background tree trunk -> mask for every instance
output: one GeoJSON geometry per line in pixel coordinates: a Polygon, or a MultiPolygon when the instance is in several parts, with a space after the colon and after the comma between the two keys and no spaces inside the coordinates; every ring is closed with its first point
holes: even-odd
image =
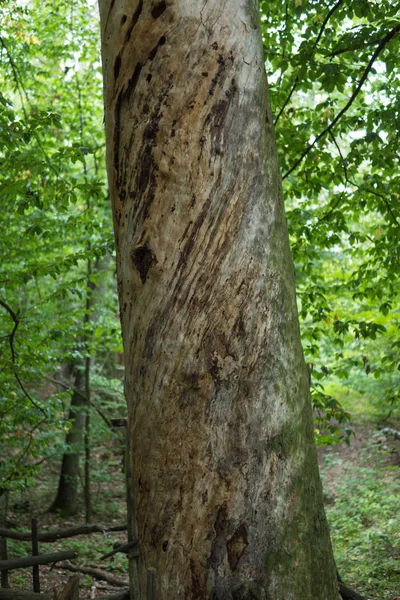
{"type": "Polygon", "coordinates": [[[59,482],[56,497],[48,512],[59,512],[63,517],[74,516],[78,511],[78,502],[79,498],[78,489],[78,484],[80,455],[82,451],[86,417],[87,411],[87,402],[85,396],[83,374],[79,368],[72,364],[72,368],[70,367],[74,390],[72,394],[68,420],[72,423],[71,427],[66,436],[65,442],[67,446],[67,450],[63,453],[59,482]]]}
{"type": "Polygon", "coordinates": [[[126,366],[126,393],[129,413],[130,533],[137,527],[140,554],[134,598],[146,598],[147,569],[156,569],[157,597],[161,600],[215,599],[338,600],[334,561],[324,511],[314,443],[308,380],[300,342],[294,284],[294,271],[289,249],[271,114],[268,101],[257,0],[174,0],[160,1],[100,0],[108,167],[116,236],[118,281],[126,366]]]}

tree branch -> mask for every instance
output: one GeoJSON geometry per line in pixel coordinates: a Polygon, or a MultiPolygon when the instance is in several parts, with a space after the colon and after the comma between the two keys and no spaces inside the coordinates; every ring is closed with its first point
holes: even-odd
{"type": "Polygon", "coordinates": [[[329,57],[334,57],[340,55],[344,53],[369,47],[370,46],[374,46],[378,44],[379,43],[381,38],[377,38],[379,39],[372,40],[368,42],[361,42],[350,47],[335,50],[329,54],[329,57]]]}
{"type": "MultiPolygon", "coordinates": [[[[127,524],[109,527],[98,524],[93,525],[85,525],[57,531],[38,533],[38,541],[47,543],[54,542],[58,540],[73,537],[80,535],[87,535],[93,533],[101,533],[127,531],[127,524]]],[[[32,538],[32,533],[28,531],[24,532],[17,531],[0,527],[0,536],[21,541],[30,541],[32,538]]]]}
{"type": "Polygon", "coordinates": [[[380,41],[378,47],[373,54],[359,82],[345,106],[343,108],[323,131],[318,134],[314,141],[310,144],[308,146],[299,158],[287,172],[283,175],[282,180],[286,179],[301,163],[308,154],[319,141],[324,136],[329,133],[354,102],[367,78],[371,70],[374,63],[383,49],[400,30],[400,24],[398,24],[380,41]]]}
{"type": "Polygon", "coordinates": [[[9,314],[14,322],[14,326],[11,334],[7,335],[9,339],[10,348],[12,360],[13,365],[15,362],[14,337],[17,329],[19,325],[19,320],[16,314],[7,303],[0,299],[0,304],[9,314]]]}
{"type": "MultiPolygon", "coordinates": [[[[327,24],[331,17],[343,2],[343,0],[339,0],[331,9],[327,14],[321,26],[320,30],[314,43],[312,48],[312,52],[314,52],[321,38],[325,28],[327,24]]],[[[274,122],[275,128],[280,117],[285,109],[291,98],[296,88],[298,82],[300,78],[297,76],[287,98],[281,108],[274,122]]]]}
{"type": "MultiPolygon", "coordinates": [[[[332,140],[338,151],[342,164],[346,182],[360,190],[361,186],[354,181],[352,181],[349,177],[346,162],[339,146],[336,139],[330,130],[329,134],[332,140]]],[[[384,195],[379,193],[374,190],[368,188],[364,188],[367,193],[374,195],[382,200],[386,207],[395,225],[400,229],[400,224],[396,217],[389,203],[384,195]]],[[[322,218],[326,218],[327,214],[326,216],[322,218]]]]}
{"type": "Polygon", "coordinates": [[[33,405],[37,409],[47,418],[45,410],[37,404],[30,395],[25,388],[17,372],[15,362],[16,364],[16,358],[14,344],[14,340],[17,329],[19,325],[19,320],[16,314],[6,302],[0,299],[0,304],[9,314],[14,322],[14,326],[12,332],[8,335],[11,354],[11,358],[13,366],[13,370],[15,378],[17,382],[24,394],[33,405]]]}
{"type": "Polygon", "coordinates": [[[321,26],[319,33],[313,46],[313,51],[316,48],[322,36],[324,30],[328,22],[334,13],[340,6],[343,2],[343,0],[338,0],[338,1],[331,9],[327,14],[321,26]]]}
{"type": "Polygon", "coordinates": [[[96,568],[72,565],[69,561],[67,561],[57,565],[57,569],[62,569],[74,572],[77,572],[89,575],[97,579],[105,581],[116,587],[126,587],[129,583],[126,581],[116,577],[111,574],[96,568]]]}
{"type": "Polygon", "coordinates": [[[281,116],[289,102],[296,88],[299,79],[298,76],[297,76],[291,89],[288,96],[287,97],[278,114],[274,122],[274,123],[275,128],[281,116]]]}

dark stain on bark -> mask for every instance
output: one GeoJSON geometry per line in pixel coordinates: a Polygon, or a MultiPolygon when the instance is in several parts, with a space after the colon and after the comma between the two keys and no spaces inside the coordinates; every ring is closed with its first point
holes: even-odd
{"type": "Polygon", "coordinates": [[[147,277],[148,273],[152,266],[157,263],[156,257],[150,245],[146,241],[146,243],[142,245],[137,247],[131,252],[131,256],[132,262],[135,267],[139,273],[140,278],[143,284],[146,282],[147,277]]]}
{"type": "Polygon", "coordinates": [[[227,545],[227,550],[228,560],[231,570],[235,572],[240,559],[245,551],[248,545],[248,541],[247,530],[246,526],[243,522],[236,530],[232,537],[228,540],[227,545]]]}
{"type": "Polygon", "coordinates": [[[212,120],[212,128],[221,128],[223,124],[230,104],[226,100],[222,100],[214,105],[210,113],[210,120],[212,120]]]}
{"type": "Polygon", "coordinates": [[[213,569],[218,580],[218,569],[224,560],[226,552],[226,542],[228,534],[228,530],[231,522],[228,518],[227,505],[224,503],[216,508],[218,508],[214,524],[215,535],[212,544],[210,556],[207,560],[207,567],[213,569]]]}
{"type": "Polygon", "coordinates": [[[123,15],[121,19],[121,25],[123,25],[127,20],[127,15],[123,15]]]}
{"type": "Polygon", "coordinates": [[[133,95],[137,85],[141,71],[143,67],[143,64],[139,62],[135,67],[133,74],[129,80],[126,88],[124,92],[123,93],[124,99],[131,101],[133,95]]]}
{"type": "Polygon", "coordinates": [[[127,43],[130,39],[132,32],[138,21],[140,16],[143,9],[143,0],[140,0],[137,8],[134,14],[133,15],[131,22],[125,36],[125,43],[127,43]]]}
{"type": "Polygon", "coordinates": [[[191,557],[190,561],[191,583],[191,596],[192,600],[203,600],[208,597],[204,576],[199,571],[199,567],[191,557]]]}
{"type": "Polygon", "coordinates": [[[155,171],[156,165],[153,156],[153,144],[147,144],[142,152],[140,160],[141,167],[138,180],[137,189],[137,205],[141,204],[144,221],[148,216],[150,207],[155,195],[156,185],[155,171]],[[145,192],[148,187],[148,191],[145,197],[145,192]]]}
{"type": "Polygon", "coordinates": [[[216,87],[221,77],[225,70],[225,61],[222,55],[219,55],[219,57],[217,61],[219,65],[218,70],[215,76],[211,81],[211,84],[209,90],[209,96],[213,96],[216,87]]]}
{"type": "Polygon", "coordinates": [[[232,590],[231,595],[231,600],[273,600],[269,593],[267,597],[265,594],[265,590],[255,582],[247,582],[241,584],[232,590]]]}
{"type": "Polygon", "coordinates": [[[145,140],[155,140],[158,132],[159,127],[159,123],[161,119],[162,115],[161,113],[157,113],[152,117],[150,121],[146,126],[144,131],[143,138],[145,140]]]}
{"type": "Polygon", "coordinates": [[[229,99],[230,98],[235,96],[238,90],[238,87],[235,78],[232,78],[230,88],[226,91],[226,95],[229,99]]]}
{"type": "Polygon", "coordinates": [[[233,327],[232,331],[233,335],[241,340],[246,340],[246,333],[245,324],[242,311],[240,311],[236,320],[233,327]]]}
{"type": "Polygon", "coordinates": [[[167,8],[166,2],[164,1],[162,1],[152,9],[151,14],[154,20],[155,19],[156,20],[157,19],[164,13],[167,8]]]}
{"type": "Polygon", "coordinates": [[[122,55],[118,54],[114,62],[114,80],[116,81],[118,77],[120,71],[121,63],[121,56],[122,55]]]}
{"type": "Polygon", "coordinates": [[[115,107],[114,124],[113,149],[113,165],[116,172],[116,177],[117,189],[121,188],[120,187],[119,166],[119,156],[120,134],[121,106],[122,104],[122,92],[118,96],[115,107]]]}
{"type": "MultiPolygon", "coordinates": [[[[116,173],[117,189],[122,190],[122,186],[120,168],[120,144],[121,122],[123,106],[130,102],[134,93],[143,65],[138,62],[133,73],[133,74],[128,82],[126,89],[119,92],[115,105],[115,116],[114,133],[113,146],[114,152],[113,159],[113,163],[116,173]]],[[[117,76],[120,68],[120,61],[117,57],[114,67],[114,77],[117,70],[117,76]]],[[[123,203],[122,192],[120,192],[121,203],[123,203]]]]}
{"type": "Polygon", "coordinates": [[[116,0],[112,0],[110,6],[105,23],[104,31],[105,30],[106,30],[111,13],[114,7],[115,1],[116,0]]]}
{"type": "Polygon", "coordinates": [[[164,36],[162,36],[159,40],[156,45],[151,51],[148,56],[148,58],[151,62],[155,58],[159,48],[165,44],[166,42],[166,37],[164,36]]]}
{"type": "Polygon", "coordinates": [[[143,143],[142,150],[140,154],[140,169],[136,189],[137,206],[141,205],[144,219],[148,217],[151,204],[154,198],[157,184],[155,174],[158,169],[153,157],[153,149],[156,144],[156,139],[160,120],[162,116],[159,112],[151,118],[144,131],[143,136],[143,143]],[[145,194],[147,188],[147,194],[145,194]]]}

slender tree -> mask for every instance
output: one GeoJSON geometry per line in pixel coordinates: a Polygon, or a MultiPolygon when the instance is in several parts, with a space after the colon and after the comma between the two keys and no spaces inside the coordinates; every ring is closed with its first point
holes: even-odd
{"type": "Polygon", "coordinates": [[[278,164],[264,66],[257,0],[170,0],[157,2],[146,0],[100,0],[108,168],[117,250],[117,270],[126,366],[126,392],[129,414],[129,522],[131,539],[138,537],[139,558],[130,558],[133,597],[142,600],[155,592],[158,600],[209,599],[337,600],[338,594],[333,556],[324,511],[314,443],[308,377],[300,343],[293,270],[284,213],[278,164]]]}
{"type": "Polygon", "coordinates": [[[58,512],[64,517],[73,516],[78,512],[79,506],[79,468],[80,458],[84,437],[85,422],[87,411],[87,402],[85,394],[84,377],[81,369],[81,365],[73,364],[68,365],[70,379],[72,379],[74,390],[72,394],[68,418],[71,423],[71,427],[66,435],[65,442],[67,448],[63,455],[56,497],[48,511],[50,512],[58,512]]]}

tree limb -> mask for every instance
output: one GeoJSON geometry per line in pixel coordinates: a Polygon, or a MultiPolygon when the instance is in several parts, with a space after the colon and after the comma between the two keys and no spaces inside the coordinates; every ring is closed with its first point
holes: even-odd
{"type": "Polygon", "coordinates": [[[13,366],[13,370],[15,378],[20,387],[24,394],[33,405],[37,409],[43,414],[47,420],[47,415],[43,408],[38,405],[33,399],[27,391],[24,386],[16,370],[16,357],[14,345],[14,340],[16,332],[20,322],[16,314],[6,302],[0,299],[0,304],[9,314],[13,320],[14,326],[11,333],[8,335],[11,354],[11,358],[13,366]]]}
{"type": "Polygon", "coordinates": [[[319,141],[324,136],[329,133],[354,102],[367,78],[371,70],[374,63],[383,49],[400,30],[400,24],[398,24],[380,41],[378,46],[367,65],[359,82],[348,101],[341,111],[336,116],[326,128],[316,136],[315,140],[310,144],[307,147],[300,157],[295,162],[291,168],[282,176],[282,180],[286,179],[301,163],[303,160],[319,141]]]}
{"type": "Polygon", "coordinates": [[[78,557],[75,551],[66,550],[59,552],[47,554],[42,554],[35,556],[29,556],[18,558],[13,558],[0,561],[0,570],[10,570],[22,568],[26,568],[31,566],[49,564],[68,559],[78,557]]]}
{"type": "MultiPolygon", "coordinates": [[[[40,533],[38,535],[38,541],[43,542],[51,542],[80,535],[85,535],[98,532],[103,533],[125,531],[127,530],[127,524],[110,527],[104,526],[100,524],[96,524],[94,525],[85,525],[57,531],[40,533]]],[[[0,527],[0,537],[4,537],[21,541],[29,541],[33,538],[31,532],[20,532],[0,527]]]]}
{"type": "Polygon", "coordinates": [[[73,572],[77,572],[89,575],[97,579],[105,581],[116,587],[125,587],[129,584],[127,581],[116,577],[111,574],[101,570],[90,567],[78,566],[73,565],[67,561],[58,565],[57,564],[57,568],[73,572]]]}
{"type": "MultiPolygon", "coordinates": [[[[332,140],[338,151],[342,164],[346,182],[352,185],[358,189],[362,188],[360,185],[350,179],[348,173],[346,162],[339,146],[336,139],[330,130],[329,134],[332,140]]],[[[400,224],[395,215],[389,203],[384,195],[369,188],[364,188],[366,192],[376,196],[380,198],[384,203],[395,225],[400,229],[400,224]]],[[[324,217],[325,219],[327,215],[324,217]]]]}
{"type": "MultiPolygon", "coordinates": [[[[331,9],[327,14],[321,26],[320,30],[314,43],[312,49],[314,52],[321,38],[325,28],[327,24],[331,17],[343,2],[343,0],[339,0],[331,9]]],[[[277,124],[280,117],[285,109],[291,98],[296,88],[297,84],[300,78],[297,76],[287,98],[281,108],[274,122],[275,128],[277,124]]]]}
{"type": "MultiPolygon", "coordinates": [[[[37,593],[23,590],[12,589],[8,589],[0,588],[0,600],[54,600],[54,593],[52,592],[37,593]]],[[[108,594],[101,596],[96,596],[96,600],[129,600],[129,590],[125,590],[115,594],[108,594]]]]}

